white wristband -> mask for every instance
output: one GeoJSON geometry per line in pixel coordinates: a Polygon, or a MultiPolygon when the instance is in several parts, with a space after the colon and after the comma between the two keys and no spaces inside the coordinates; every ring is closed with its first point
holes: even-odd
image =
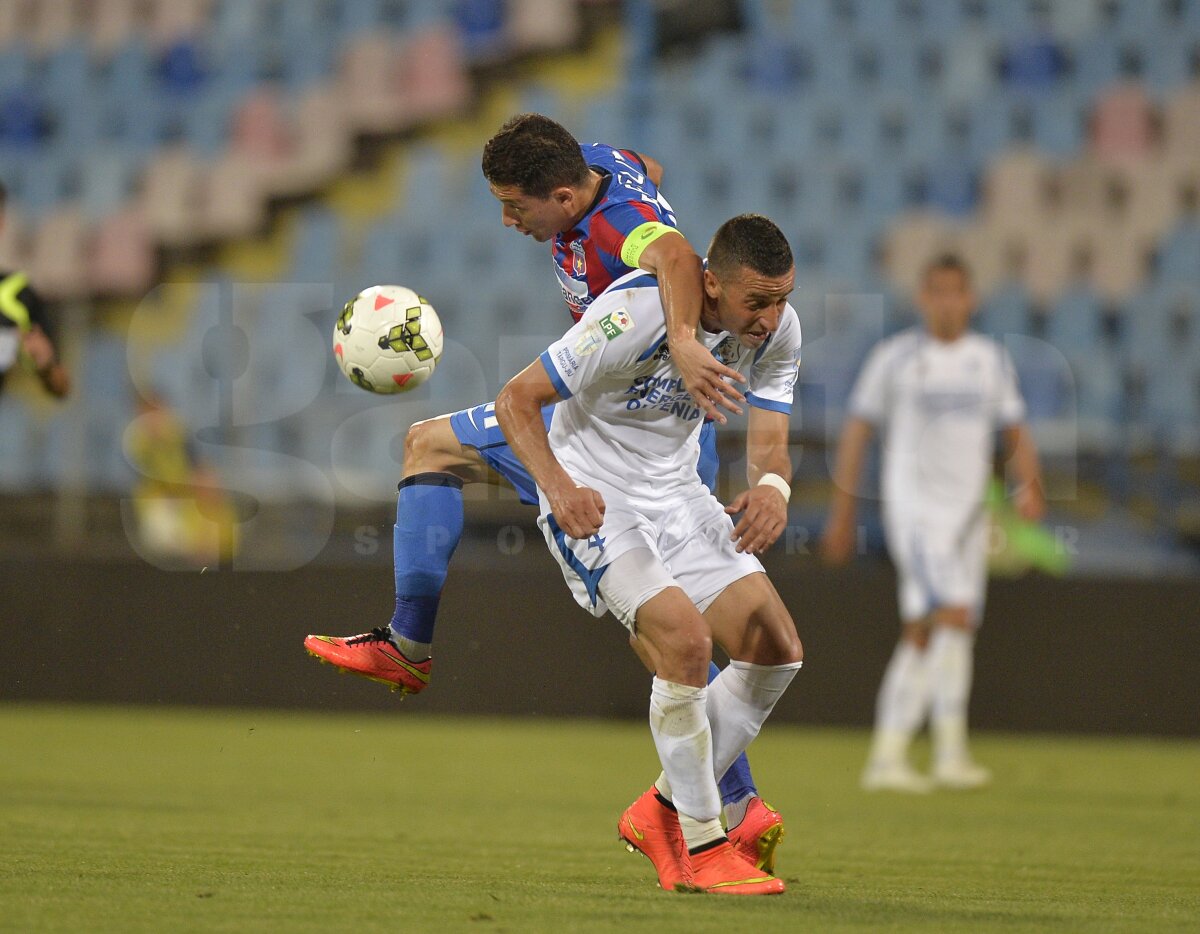
{"type": "Polygon", "coordinates": [[[780,475],[773,473],[766,473],[760,477],[757,485],[767,485],[772,487],[779,491],[784,497],[786,501],[790,501],[791,488],[787,481],[780,475]]]}

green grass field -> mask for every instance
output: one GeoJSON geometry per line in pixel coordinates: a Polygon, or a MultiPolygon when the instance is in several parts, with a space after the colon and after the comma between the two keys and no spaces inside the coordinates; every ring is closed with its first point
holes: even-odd
{"type": "Polygon", "coordinates": [[[912,930],[1200,930],[1200,744],[1182,742],[980,736],[975,749],[998,777],[987,792],[914,798],[863,795],[856,784],[867,737],[862,733],[769,728],[753,750],[760,786],[789,821],[779,867],[790,891],[782,897],[742,899],[665,893],[656,889],[650,864],[615,842],[616,817],[657,772],[647,728],[640,725],[572,721],[445,719],[423,716],[412,701],[392,717],[0,705],[0,929],[7,931],[366,931],[443,932],[912,930]]]}

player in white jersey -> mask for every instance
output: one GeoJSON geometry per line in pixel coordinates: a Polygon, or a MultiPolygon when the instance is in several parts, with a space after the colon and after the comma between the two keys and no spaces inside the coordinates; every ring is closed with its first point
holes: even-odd
{"type": "Polygon", "coordinates": [[[918,301],[925,324],[884,340],[871,352],[854,387],[838,451],[832,508],[822,541],[824,556],[834,564],[849,560],[855,544],[855,496],[867,446],[877,428],[882,434],[882,509],[888,548],[898,574],[902,634],[879,689],[873,745],[863,780],[864,788],[927,792],[936,784],[964,789],[988,783],[989,772],[972,761],[967,749],[967,710],[972,676],[974,638],[985,600],[988,521],[984,495],[992,472],[995,431],[1000,430],[1016,486],[1014,503],[1024,519],[1039,519],[1045,509],[1035,445],[1024,422],[1024,408],[1011,359],[1001,345],[967,329],[976,303],[968,270],[959,258],[946,254],[926,268],[918,301]],[[908,744],[929,716],[934,747],[932,782],[907,762],[908,744]]]}
{"type": "Polygon", "coordinates": [[[729,366],[747,375],[749,488],[725,508],[702,483],[694,468],[702,411],[692,402],[669,353],[656,279],[638,271],[617,280],[594,302],[577,324],[507,385],[496,401],[496,412],[508,441],[537,483],[545,537],[578,601],[599,616],[607,608],[630,630],[654,664],[649,721],[664,772],[618,822],[621,837],[653,860],[663,888],[685,887],[726,894],[782,893],[783,882],[756,868],[731,846],[721,827],[717,780],[752,740],[801,665],[802,649],[790,616],[755,556],[776,541],[786,524],[791,467],[787,446],[790,407],[800,351],[800,323],[786,299],[795,278],[791,252],[781,231],[765,217],[744,214],[721,225],[709,249],[699,339],[729,366]],[[713,640],[726,650],[732,663],[706,688],[713,640]],[[542,421],[541,407],[557,401],[549,431],[542,421]]]}

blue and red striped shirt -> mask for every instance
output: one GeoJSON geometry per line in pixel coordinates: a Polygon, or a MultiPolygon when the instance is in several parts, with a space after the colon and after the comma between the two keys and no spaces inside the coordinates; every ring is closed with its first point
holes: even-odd
{"type": "Polygon", "coordinates": [[[580,146],[587,164],[604,176],[595,201],[577,225],[569,231],[555,235],[552,242],[552,253],[564,298],[574,320],[578,321],[592,301],[615,280],[631,270],[620,257],[627,236],[643,224],[656,221],[674,228],[678,226],[672,208],[647,175],[644,163],[635,152],[594,143],[580,146]]]}

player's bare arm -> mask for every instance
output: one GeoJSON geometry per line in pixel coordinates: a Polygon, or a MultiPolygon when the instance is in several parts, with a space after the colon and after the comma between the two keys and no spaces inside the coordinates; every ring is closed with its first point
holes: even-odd
{"type": "Polygon", "coordinates": [[[1035,444],[1028,426],[1022,423],[1004,429],[1002,435],[1006,459],[1015,476],[1017,483],[1014,493],[1014,504],[1020,516],[1029,521],[1037,521],[1044,517],[1046,508],[1043,483],[1035,444]]]}
{"type": "Polygon", "coordinates": [[[642,152],[636,153],[643,164],[647,176],[656,188],[660,188],[662,181],[664,172],[663,167],[658,161],[642,152]]]}
{"type": "Polygon", "coordinates": [[[839,441],[833,477],[833,492],[830,512],[821,540],[821,554],[826,563],[834,565],[846,564],[853,556],[856,540],[855,523],[857,490],[867,450],[874,432],[872,424],[863,418],[852,416],[847,419],[839,441]]]}
{"type": "Polygon", "coordinates": [[[577,485],[561,465],[552,452],[541,413],[542,406],[561,400],[541,362],[535,361],[510,381],[498,395],[495,406],[496,417],[513,451],[524,464],[548,500],[555,518],[566,534],[575,539],[586,539],[598,532],[603,522],[605,506],[601,493],[593,489],[577,485]]]}
{"type": "Polygon", "coordinates": [[[43,330],[35,324],[22,336],[22,349],[31,361],[40,380],[47,391],[58,398],[64,398],[70,391],[70,382],[66,369],[58,359],[53,343],[43,330]]]}
{"type": "Polygon", "coordinates": [[[724,424],[727,420],[721,409],[741,415],[740,403],[745,401],[742,394],[730,380],[745,383],[745,376],[718,361],[696,338],[703,295],[703,266],[700,258],[687,240],[675,230],[660,236],[641,251],[637,265],[657,277],[667,324],[667,337],[673,360],[678,368],[685,387],[708,417],[724,424]]]}
{"type": "Polygon", "coordinates": [[[787,524],[787,498],[782,488],[791,478],[792,466],[788,451],[789,416],[785,413],[751,407],[747,429],[748,489],[737,496],[725,511],[731,515],[742,514],[730,537],[738,543],[737,551],[761,554],[775,543],[787,524]]]}

